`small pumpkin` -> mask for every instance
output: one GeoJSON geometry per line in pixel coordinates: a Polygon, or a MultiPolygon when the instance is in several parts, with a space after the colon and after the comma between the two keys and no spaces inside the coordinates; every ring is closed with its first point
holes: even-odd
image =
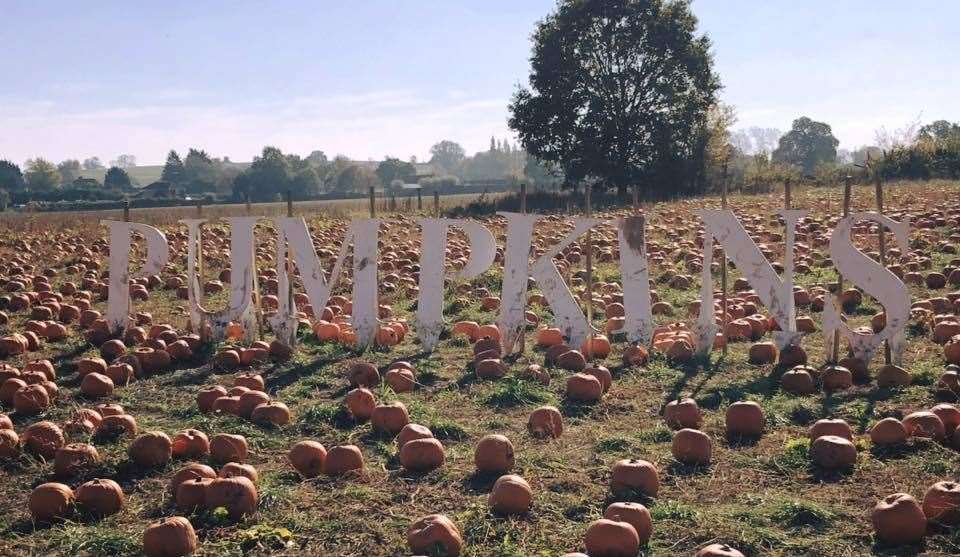
{"type": "Polygon", "coordinates": [[[498,474],[503,474],[513,468],[515,461],[515,456],[513,444],[506,436],[498,434],[487,434],[476,444],[474,455],[474,461],[477,471],[481,473],[498,474]]]}
{"type": "Polygon", "coordinates": [[[695,557],[745,557],[743,553],[736,549],[726,544],[716,543],[701,548],[695,555],[695,557]]]}
{"type": "Polygon", "coordinates": [[[826,469],[838,469],[851,467],[856,464],[857,454],[856,448],[850,440],[840,437],[832,435],[825,435],[817,438],[811,443],[810,450],[810,456],[814,463],[820,467],[826,469]]]}
{"type": "Polygon", "coordinates": [[[157,522],[150,524],[145,530],[143,536],[143,550],[147,557],[183,557],[194,553],[198,546],[198,539],[190,521],[183,517],[176,516],[164,518],[157,522]]]}
{"type": "Polygon", "coordinates": [[[220,478],[245,477],[255,484],[259,483],[259,473],[253,465],[231,462],[225,464],[219,471],[217,475],[220,478]]]}
{"type": "Polygon", "coordinates": [[[381,381],[381,376],[376,366],[368,362],[356,362],[348,368],[347,378],[351,386],[356,387],[369,387],[379,385],[381,381]]]}
{"type": "Polygon", "coordinates": [[[187,429],[176,434],[172,440],[172,456],[175,458],[199,458],[208,454],[210,449],[208,436],[201,431],[194,429],[187,429]]]}
{"type": "Polygon", "coordinates": [[[853,375],[848,368],[838,365],[832,365],[825,368],[821,374],[821,380],[824,390],[831,391],[846,390],[853,386],[853,375]]]}
{"type": "Polygon", "coordinates": [[[445,458],[445,452],[441,442],[433,438],[421,438],[411,440],[406,442],[400,447],[399,458],[400,463],[406,470],[419,473],[428,472],[437,468],[443,465],[445,458]]]}
{"type": "Polygon", "coordinates": [[[928,520],[950,526],[960,525],[960,483],[949,481],[940,481],[929,487],[923,498],[923,512],[928,520]]]}
{"type": "Polygon", "coordinates": [[[288,424],[291,419],[291,413],[287,405],[279,401],[273,401],[256,406],[251,414],[251,420],[258,424],[264,425],[283,426],[288,424]]]}
{"type": "Polygon", "coordinates": [[[463,539],[456,525],[446,515],[434,514],[420,518],[409,526],[407,532],[407,542],[414,554],[424,554],[437,555],[441,557],[456,557],[460,555],[463,545],[463,539]]]}
{"type": "Polygon", "coordinates": [[[542,438],[558,438],[562,435],[563,429],[563,419],[561,414],[558,409],[552,406],[543,406],[534,410],[530,415],[528,419],[528,430],[533,437],[542,438]]]}
{"type": "Polygon", "coordinates": [[[118,437],[124,435],[132,436],[137,434],[138,430],[137,422],[133,416],[126,414],[105,415],[96,430],[97,436],[110,437],[118,437]]]}
{"type": "Polygon", "coordinates": [[[124,504],[124,495],[120,485],[110,479],[94,479],[79,486],[76,491],[76,499],[78,504],[89,513],[102,517],[111,515],[120,511],[124,504]]]}
{"type": "Polygon", "coordinates": [[[101,398],[109,396],[114,392],[114,383],[110,377],[104,374],[96,373],[91,373],[84,376],[81,382],[80,390],[86,396],[92,398],[101,398]]]}
{"type": "Polygon", "coordinates": [[[888,417],[881,420],[872,426],[870,433],[871,440],[875,445],[884,446],[891,446],[904,444],[907,440],[908,434],[906,429],[900,420],[892,417],[888,417]]]}
{"type": "Polygon", "coordinates": [[[206,478],[210,479],[218,477],[216,473],[210,466],[198,463],[190,463],[179,469],[172,477],[167,488],[171,494],[176,495],[178,487],[184,482],[191,479],[206,478]]]}
{"type": "Polygon", "coordinates": [[[529,511],[533,500],[532,489],[528,482],[519,475],[508,474],[502,476],[495,482],[488,499],[489,504],[493,511],[502,515],[512,515],[523,514],[529,511]]]}
{"type": "Polygon", "coordinates": [[[633,526],[638,535],[641,545],[646,544],[649,540],[652,534],[652,519],[649,511],[643,504],[632,502],[616,502],[609,505],[605,511],[603,517],[610,520],[626,522],[633,526]]]}
{"type": "Polygon", "coordinates": [[[695,429],[686,428],[678,431],[674,434],[672,445],[672,455],[679,462],[690,465],[709,465],[712,453],[712,441],[706,433],[695,429]]]}
{"type": "Polygon", "coordinates": [[[163,431],[149,431],[138,436],[131,444],[128,450],[128,453],[133,461],[140,466],[147,468],[157,467],[165,464],[172,458],[172,441],[163,431]]]}
{"type": "Polygon", "coordinates": [[[238,519],[255,512],[258,505],[258,494],[254,484],[248,477],[238,476],[239,477],[221,478],[213,479],[206,490],[206,505],[207,509],[226,508],[231,518],[238,519]]]}
{"type": "Polygon", "coordinates": [[[59,448],[56,452],[54,459],[54,471],[57,476],[64,477],[70,477],[78,475],[96,466],[100,461],[100,457],[97,450],[94,446],[83,443],[72,443],[59,448]]]}
{"type": "Polygon", "coordinates": [[[20,453],[20,440],[18,434],[12,429],[0,429],[0,459],[9,459],[17,457],[20,453]]]}
{"type": "Polygon", "coordinates": [[[197,477],[189,478],[177,484],[174,499],[178,508],[187,512],[193,512],[205,506],[207,490],[217,476],[211,477],[197,477]]]}
{"type": "Polygon", "coordinates": [[[364,459],[361,450],[356,445],[340,445],[332,448],[328,451],[324,463],[324,474],[331,476],[338,476],[355,471],[362,471],[364,467],[364,459]]]}
{"type": "Polygon", "coordinates": [[[781,388],[786,392],[793,394],[802,396],[812,394],[816,391],[814,378],[805,366],[798,366],[784,373],[781,377],[781,388]]]}
{"type": "Polygon", "coordinates": [[[892,545],[914,544],[920,542],[926,534],[927,524],[927,518],[916,499],[907,493],[896,493],[879,500],[870,514],[876,536],[885,543],[892,545]]]}
{"type": "Polygon", "coordinates": [[[640,543],[639,534],[631,524],[625,521],[602,518],[591,523],[588,527],[584,536],[584,544],[588,554],[592,557],[635,557],[639,551],[640,543]]]}
{"type": "Polygon", "coordinates": [[[222,464],[229,462],[245,462],[248,455],[248,445],[246,439],[240,435],[221,433],[210,438],[210,452],[211,458],[214,462],[222,464]]]}
{"type": "Polygon", "coordinates": [[[759,437],[763,433],[765,426],[765,418],[762,408],[758,403],[751,401],[742,401],[731,404],[728,408],[725,416],[726,432],[728,436],[759,437]]]}
{"type": "Polygon", "coordinates": [[[918,411],[907,415],[902,421],[905,428],[909,436],[927,438],[938,440],[943,440],[946,434],[945,425],[938,415],[929,411],[918,411]]]}
{"type": "Polygon", "coordinates": [[[397,435],[409,422],[409,415],[406,406],[399,401],[376,405],[371,416],[371,423],[374,430],[381,432],[385,432],[397,435]]]}
{"type": "Polygon", "coordinates": [[[384,381],[389,385],[392,390],[397,393],[410,392],[414,390],[416,383],[414,372],[409,369],[395,368],[387,371],[384,377],[384,381]]]}
{"type": "Polygon", "coordinates": [[[311,440],[304,440],[293,445],[288,452],[288,459],[293,467],[305,478],[312,478],[321,474],[324,469],[324,464],[327,456],[327,452],[325,448],[321,443],[311,440]]]}
{"type": "Polygon", "coordinates": [[[346,407],[355,420],[361,421],[369,419],[372,415],[377,403],[375,395],[368,389],[362,387],[350,390],[345,397],[346,407]]]}
{"type": "Polygon", "coordinates": [[[612,494],[619,496],[629,495],[633,492],[638,492],[652,498],[657,496],[659,489],[659,477],[657,469],[651,462],[640,459],[622,459],[615,462],[611,468],[610,486],[612,494]]]}
{"type": "Polygon", "coordinates": [[[601,382],[595,376],[583,373],[576,373],[568,377],[566,384],[566,396],[572,400],[589,403],[599,401],[603,394],[603,387],[601,382]]]}
{"type": "Polygon", "coordinates": [[[808,438],[812,441],[821,436],[826,435],[834,435],[853,441],[853,432],[849,425],[843,419],[821,419],[814,423],[808,430],[808,438]]]}
{"type": "Polygon", "coordinates": [[[54,482],[41,484],[32,490],[27,504],[34,521],[43,522],[64,517],[69,513],[75,501],[75,496],[73,491],[69,486],[54,482]]]}
{"type": "Polygon", "coordinates": [[[257,390],[249,390],[240,395],[237,411],[238,415],[245,418],[251,418],[254,408],[262,404],[270,402],[271,398],[267,393],[257,390]]]}
{"type": "Polygon", "coordinates": [[[417,439],[426,439],[433,438],[434,436],[430,429],[422,425],[410,423],[405,426],[399,433],[396,439],[396,441],[398,448],[402,449],[403,445],[410,441],[417,439]]]}
{"type": "Polygon", "coordinates": [[[671,429],[681,429],[685,428],[698,429],[703,421],[703,416],[695,400],[691,398],[682,398],[668,403],[664,409],[664,420],[671,429]]]}
{"type": "Polygon", "coordinates": [[[60,448],[65,445],[65,438],[62,430],[55,423],[48,421],[43,421],[32,424],[24,429],[21,435],[21,444],[28,452],[46,459],[54,458],[56,451],[60,448]]]}
{"type": "MultiPolygon", "coordinates": [[[[13,393],[13,407],[19,414],[30,415],[39,413],[47,409],[50,404],[50,392],[41,384],[24,385],[13,393]]],[[[9,379],[5,384],[15,381],[20,381],[17,379],[9,379]]]]}
{"type": "Polygon", "coordinates": [[[223,387],[218,385],[201,388],[197,394],[197,402],[199,410],[204,413],[209,412],[213,409],[214,402],[219,398],[227,396],[227,390],[223,387]]]}

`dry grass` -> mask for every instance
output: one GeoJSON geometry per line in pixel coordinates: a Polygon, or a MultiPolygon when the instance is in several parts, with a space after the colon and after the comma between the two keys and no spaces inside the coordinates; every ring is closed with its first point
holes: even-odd
{"type": "MultiPolygon", "coordinates": [[[[643,555],[691,555],[698,547],[714,541],[730,542],[749,555],[954,555],[960,553],[960,532],[934,531],[922,548],[888,548],[874,544],[868,513],[878,498],[900,490],[920,498],[929,484],[960,475],[957,451],[919,440],[900,452],[879,452],[861,437],[858,466],[847,474],[828,475],[808,467],[805,426],[821,417],[843,417],[861,434],[878,417],[903,414],[934,404],[933,384],[943,365],[940,348],[922,334],[910,335],[906,365],[915,375],[914,385],[894,392],[866,384],[833,396],[792,397],[779,391],[779,367],[747,365],[747,343],[734,344],[726,357],[679,367],[656,356],[647,368],[624,368],[620,363],[621,341],[604,363],[614,372],[615,384],[603,401],[591,407],[563,401],[564,372],[551,368],[552,384],[545,388],[511,377],[498,381],[478,381],[469,368],[470,347],[462,341],[446,338],[433,354],[423,354],[411,339],[391,350],[356,351],[306,338],[291,362],[260,367],[272,395],[292,407],[295,420],[287,427],[267,430],[234,417],[204,415],[197,412],[193,394],[203,385],[230,382],[230,377],[199,363],[144,379],[118,391],[114,398],[136,417],[143,429],[161,429],[171,434],[185,428],[245,434],[261,477],[259,513],[235,524],[208,514],[191,517],[201,537],[201,555],[407,555],[405,528],[423,513],[447,513],[461,527],[469,556],[553,556],[580,549],[584,529],[613,500],[607,487],[609,465],[618,458],[637,457],[655,462],[661,473],[662,490],[656,500],[645,500],[654,516],[654,536],[643,555]],[[367,424],[353,424],[339,408],[347,387],[342,372],[358,357],[384,365],[405,358],[416,365],[421,386],[413,393],[396,395],[383,389],[377,397],[405,401],[415,422],[429,426],[448,450],[445,466],[421,477],[401,471],[390,439],[375,435],[367,424]],[[517,449],[517,471],[535,488],[535,506],[527,516],[509,519],[491,515],[485,500],[493,479],[474,475],[473,444],[491,431],[509,436],[517,449]],[[285,462],[285,449],[303,437],[317,438],[328,446],[349,441],[362,446],[368,467],[362,479],[302,481],[285,462]],[[670,457],[670,434],[659,415],[663,404],[679,395],[694,396],[708,415],[703,429],[714,438],[714,464],[705,468],[682,467],[670,457]],[[753,444],[732,443],[723,436],[723,410],[730,401],[758,400],[767,412],[768,433],[753,444]],[[565,436],[555,441],[532,440],[525,430],[527,414],[540,403],[557,403],[566,418],[565,436]]],[[[97,445],[105,463],[89,477],[117,477],[128,498],[121,514],[99,521],[80,516],[52,526],[33,526],[24,507],[30,488],[53,477],[51,464],[25,457],[4,464],[0,495],[0,554],[117,555],[137,554],[144,525],[157,517],[177,514],[164,487],[179,463],[151,471],[131,469],[122,443],[97,445]]],[[[94,350],[75,332],[69,342],[46,345],[43,354],[56,360],[65,397],[44,416],[17,420],[17,430],[38,419],[63,420],[82,400],[69,361],[94,350]]],[[[954,184],[892,187],[886,196],[889,211],[957,212],[960,191],[954,184]]],[[[10,222],[0,253],[13,251],[12,241],[52,230],[91,239],[99,234],[91,215],[39,215],[10,222]]],[[[649,206],[652,239],[662,242],[679,240],[668,221],[697,207],[718,205],[716,198],[649,206]]],[[[183,326],[182,301],[156,290],[138,309],[154,312],[155,321],[183,326]]],[[[794,203],[818,216],[838,214],[839,191],[797,192],[794,203]]],[[[770,197],[736,196],[730,201],[738,213],[768,217],[778,202],[770,197]]],[[[698,296],[696,284],[683,291],[658,285],[660,296],[680,309],[698,296]]],[[[463,319],[495,320],[473,300],[446,315],[450,322],[463,319]]],[[[401,317],[411,317],[415,301],[403,293],[383,297],[401,317]]],[[[36,264],[61,267],[70,257],[53,259],[51,246],[37,242],[36,264]]],[[[166,209],[132,216],[169,227],[180,216],[166,209]]],[[[543,360],[543,353],[529,346],[524,355],[510,361],[512,371],[543,360]]],[[[819,334],[804,340],[812,362],[821,363],[825,350],[819,334]]],[[[831,269],[797,277],[803,285],[822,284],[836,279],[831,269]]],[[[857,209],[872,208],[872,196],[858,189],[853,202],[857,209]]],[[[491,271],[474,282],[485,287],[499,286],[499,271],[491,271]]],[[[617,267],[603,264],[597,271],[602,280],[618,280],[617,267]]],[[[935,270],[948,264],[953,255],[930,252],[935,270]]],[[[331,215],[309,216],[313,229],[332,225],[331,215]]],[[[865,320],[879,307],[868,299],[856,319],[865,320]]],[[[943,294],[912,286],[914,300],[943,294]]],[[[410,225],[392,216],[387,230],[410,225]]],[[[874,240],[861,237],[857,244],[867,249],[874,240]]],[[[7,327],[15,330],[24,320],[18,316],[7,327]]],[[[945,240],[957,230],[936,230],[945,240]]],[[[685,239],[691,239],[696,225],[691,223],[685,239]]],[[[676,264],[653,269],[656,276],[676,264]]],[[[415,228],[400,233],[416,239],[415,228]]]]}

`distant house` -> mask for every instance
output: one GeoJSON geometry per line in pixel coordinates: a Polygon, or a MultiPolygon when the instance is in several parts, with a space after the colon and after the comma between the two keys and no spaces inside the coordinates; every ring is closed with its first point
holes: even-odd
{"type": "Polygon", "coordinates": [[[177,188],[171,183],[164,181],[156,181],[140,189],[137,195],[138,198],[145,199],[175,199],[184,197],[181,189],[177,188]]]}

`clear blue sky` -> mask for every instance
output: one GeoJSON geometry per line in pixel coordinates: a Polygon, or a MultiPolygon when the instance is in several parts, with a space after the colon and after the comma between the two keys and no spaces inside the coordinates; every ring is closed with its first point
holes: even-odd
{"type": "MultiPolygon", "coordinates": [[[[304,154],[317,149],[358,159],[378,159],[385,155],[426,158],[431,143],[449,137],[471,152],[487,147],[490,136],[508,137],[506,104],[517,83],[526,81],[532,26],[555,5],[552,0],[493,0],[229,1],[99,2],[0,0],[0,157],[20,162],[37,155],[56,160],[97,156],[106,161],[123,152],[136,155],[140,164],[161,163],[170,148],[202,147],[214,155],[249,161],[266,143],[304,154]]],[[[958,68],[960,1],[826,0],[694,0],[694,9],[714,44],[716,67],[724,84],[723,100],[737,107],[740,127],[759,126],[788,129],[793,118],[804,114],[830,123],[845,148],[872,142],[877,128],[897,129],[918,118],[960,120],[958,68]]]]}

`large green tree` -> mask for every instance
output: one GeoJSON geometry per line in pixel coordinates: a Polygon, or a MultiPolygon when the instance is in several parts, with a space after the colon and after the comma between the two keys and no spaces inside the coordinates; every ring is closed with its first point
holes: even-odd
{"type": "Polygon", "coordinates": [[[55,165],[51,162],[45,159],[39,158],[27,160],[26,182],[31,191],[37,192],[41,192],[53,190],[61,184],[61,176],[55,165]]]}
{"type": "Polygon", "coordinates": [[[132,187],[132,183],[130,177],[124,169],[119,167],[113,166],[107,170],[104,179],[104,186],[109,189],[122,190],[127,190],[132,187]]]}
{"type": "Polygon", "coordinates": [[[168,154],[162,173],[161,180],[174,185],[180,185],[185,182],[186,176],[184,164],[177,151],[171,150],[168,154]]]}
{"type": "Polygon", "coordinates": [[[58,172],[60,173],[62,185],[67,186],[71,185],[75,180],[81,176],[81,166],[79,161],[74,159],[69,159],[63,161],[57,165],[58,172]]]}
{"type": "Polygon", "coordinates": [[[802,117],[794,120],[791,130],[780,138],[778,146],[772,155],[773,160],[797,166],[807,175],[813,174],[817,167],[822,164],[835,162],[839,141],[833,136],[831,127],[825,123],[815,121],[807,117],[802,117]]]}
{"type": "Polygon", "coordinates": [[[281,198],[289,188],[290,167],[288,159],[278,147],[264,147],[260,157],[255,157],[251,166],[234,180],[233,187],[234,196],[239,199],[248,198],[253,201],[273,201],[281,198]]]}
{"type": "Polygon", "coordinates": [[[721,82],[713,70],[709,38],[697,34],[697,21],[687,0],[560,0],[555,11],[538,24],[533,36],[534,47],[531,60],[530,89],[521,87],[512,98],[510,125],[517,133],[526,151],[540,159],[559,164],[568,179],[575,180],[593,176],[623,192],[630,183],[664,175],[666,168],[680,168],[684,159],[691,157],[721,82]]]}
{"type": "Polygon", "coordinates": [[[20,167],[14,163],[6,160],[0,160],[0,188],[9,192],[22,191],[25,187],[25,181],[20,167]]]}
{"type": "Polygon", "coordinates": [[[442,140],[432,146],[430,150],[431,156],[430,163],[438,166],[448,174],[453,174],[465,158],[465,151],[462,146],[453,141],[447,140],[442,140]]]}
{"type": "Polygon", "coordinates": [[[416,178],[416,169],[411,163],[387,156],[377,167],[375,172],[380,181],[383,186],[390,186],[394,180],[399,180],[405,182],[410,182],[416,178]]]}

